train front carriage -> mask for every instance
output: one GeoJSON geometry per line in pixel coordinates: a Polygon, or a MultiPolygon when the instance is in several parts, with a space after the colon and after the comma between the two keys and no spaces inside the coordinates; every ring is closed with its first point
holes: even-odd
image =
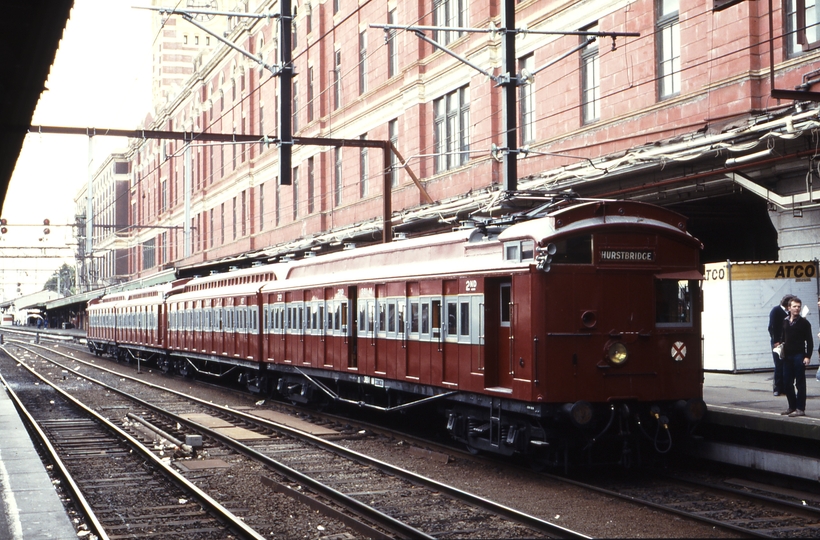
{"type": "Polygon", "coordinates": [[[577,205],[508,229],[499,235],[505,258],[532,259],[528,271],[485,277],[485,393],[493,397],[483,410],[455,406],[449,410],[452,434],[474,448],[509,453],[538,451],[559,461],[560,455],[585,450],[590,456],[603,448],[629,462],[644,440],[654,451],[665,452],[706,412],[702,397],[702,363],[700,341],[699,242],[686,232],[684,217],[656,207],[625,201],[607,201],[577,205]]]}

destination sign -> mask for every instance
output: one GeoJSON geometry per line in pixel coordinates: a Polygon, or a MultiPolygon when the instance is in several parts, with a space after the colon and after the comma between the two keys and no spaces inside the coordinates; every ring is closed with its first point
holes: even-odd
{"type": "Polygon", "coordinates": [[[650,250],[627,250],[601,249],[599,252],[599,260],[603,262],[653,262],[655,259],[654,251],[650,250]]]}

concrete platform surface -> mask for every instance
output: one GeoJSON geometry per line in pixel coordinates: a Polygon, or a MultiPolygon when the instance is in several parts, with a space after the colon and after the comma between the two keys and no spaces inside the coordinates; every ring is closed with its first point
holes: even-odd
{"type": "Polygon", "coordinates": [[[67,515],[66,511],[50,478],[13,403],[4,386],[0,385],[0,538],[14,540],[71,540],[77,538],[77,534],[67,515]]]}

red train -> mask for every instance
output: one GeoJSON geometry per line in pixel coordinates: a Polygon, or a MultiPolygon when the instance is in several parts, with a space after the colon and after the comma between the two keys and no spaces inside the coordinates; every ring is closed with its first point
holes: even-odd
{"type": "Polygon", "coordinates": [[[472,449],[507,454],[527,454],[552,463],[566,462],[568,457],[586,454],[592,459],[613,445],[625,460],[644,441],[657,452],[667,452],[679,433],[685,435],[704,414],[699,289],[701,243],[686,232],[686,218],[667,209],[630,201],[564,202],[542,216],[502,226],[488,225],[176,282],[165,286],[108,296],[89,303],[89,347],[92,352],[153,361],[166,370],[235,377],[256,392],[274,392],[294,402],[343,402],[386,411],[429,411],[435,403],[451,435],[472,449]]]}

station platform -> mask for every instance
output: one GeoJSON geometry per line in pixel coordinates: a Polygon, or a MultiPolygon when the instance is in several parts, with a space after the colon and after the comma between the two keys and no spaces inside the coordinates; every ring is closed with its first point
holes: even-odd
{"type": "Polygon", "coordinates": [[[0,538],[12,540],[38,540],[42,539],[71,540],[77,538],[77,532],[71,522],[52,482],[13,403],[4,386],[0,384],[0,446],[0,538]]]}
{"type": "Polygon", "coordinates": [[[706,422],[713,425],[738,428],[780,435],[785,435],[808,440],[820,440],[820,381],[816,380],[816,366],[810,366],[807,370],[807,397],[805,417],[791,417],[780,415],[789,407],[785,395],[774,396],[772,390],[772,371],[745,373],[727,373],[707,372],[704,376],[704,400],[707,404],[708,410],[706,422]]]}

